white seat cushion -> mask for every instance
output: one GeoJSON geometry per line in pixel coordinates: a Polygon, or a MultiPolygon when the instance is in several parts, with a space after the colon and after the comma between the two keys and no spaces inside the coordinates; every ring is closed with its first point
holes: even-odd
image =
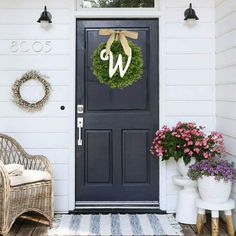
{"type": "Polygon", "coordinates": [[[19,164],[9,164],[5,165],[5,167],[7,171],[10,176],[17,176],[22,175],[24,170],[24,166],[19,164]]]}
{"type": "Polygon", "coordinates": [[[15,186],[27,184],[32,183],[43,181],[47,181],[51,180],[51,175],[48,173],[44,171],[30,170],[24,170],[22,175],[18,176],[10,176],[10,184],[11,186],[15,186]]]}

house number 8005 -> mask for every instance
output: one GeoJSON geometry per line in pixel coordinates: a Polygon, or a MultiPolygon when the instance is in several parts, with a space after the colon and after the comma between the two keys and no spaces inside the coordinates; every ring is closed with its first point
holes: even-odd
{"type": "Polygon", "coordinates": [[[52,49],[51,41],[28,41],[22,40],[24,41],[12,41],[10,47],[11,52],[14,53],[31,53],[29,52],[38,53],[49,53],[52,49]]]}

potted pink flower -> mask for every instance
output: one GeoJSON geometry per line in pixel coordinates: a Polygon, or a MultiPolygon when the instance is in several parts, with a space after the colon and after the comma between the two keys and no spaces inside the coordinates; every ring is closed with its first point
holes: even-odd
{"type": "Polygon", "coordinates": [[[188,167],[197,161],[202,161],[200,160],[206,159],[217,156],[221,156],[224,150],[223,138],[221,134],[217,132],[213,132],[208,135],[204,133],[204,127],[198,126],[192,122],[184,123],[178,122],[175,127],[171,128],[165,126],[161,129],[156,132],[155,137],[152,144],[151,151],[155,156],[162,158],[163,161],[172,158],[176,160],[178,165],[179,171],[183,176],[187,177],[188,167]]]}

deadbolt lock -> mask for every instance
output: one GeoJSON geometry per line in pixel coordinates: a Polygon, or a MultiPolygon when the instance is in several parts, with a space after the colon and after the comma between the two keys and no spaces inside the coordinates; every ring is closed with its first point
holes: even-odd
{"type": "Polygon", "coordinates": [[[80,114],[84,112],[84,106],[82,105],[77,105],[77,113],[80,114]]]}

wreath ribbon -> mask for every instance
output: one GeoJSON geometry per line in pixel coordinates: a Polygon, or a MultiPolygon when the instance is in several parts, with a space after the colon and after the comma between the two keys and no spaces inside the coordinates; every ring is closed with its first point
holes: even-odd
{"type": "Polygon", "coordinates": [[[106,47],[106,55],[109,55],[111,50],[111,47],[113,43],[115,40],[119,40],[120,41],[126,55],[129,56],[130,56],[130,54],[131,50],[126,37],[134,39],[138,39],[138,32],[130,31],[123,31],[108,29],[100,29],[99,31],[99,35],[106,36],[110,36],[107,42],[106,47]]]}

